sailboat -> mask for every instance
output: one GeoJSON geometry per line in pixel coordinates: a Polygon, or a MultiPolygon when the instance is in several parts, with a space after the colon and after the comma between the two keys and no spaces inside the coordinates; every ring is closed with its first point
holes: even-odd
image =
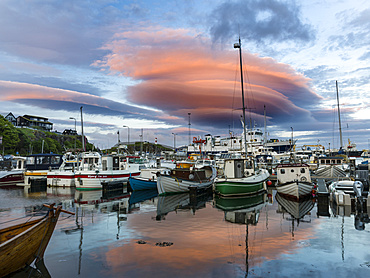
{"type": "Polygon", "coordinates": [[[241,45],[241,41],[239,36],[239,42],[234,44],[234,48],[239,48],[239,49],[241,80],[241,86],[243,110],[243,127],[244,143],[245,159],[225,159],[223,174],[215,179],[215,192],[220,195],[233,196],[247,194],[255,194],[265,190],[265,181],[267,181],[269,177],[269,172],[265,169],[256,169],[252,157],[252,161],[248,159],[248,150],[247,146],[245,112],[244,93],[242,60],[241,45]]]}

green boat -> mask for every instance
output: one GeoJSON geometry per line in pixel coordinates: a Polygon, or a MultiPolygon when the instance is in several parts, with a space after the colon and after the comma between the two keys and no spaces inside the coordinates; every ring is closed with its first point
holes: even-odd
{"type": "Polygon", "coordinates": [[[265,169],[259,169],[255,171],[253,168],[249,168],[245,169],[244,164],[244,159],[226,159],[225,161],[223,175],[216,178],[215,183],[215,193],[224,196],[235,196],[242,195],[255,194],[266,190],[265,186],[265,182],[270,176],[269,172],[265,169]]]}

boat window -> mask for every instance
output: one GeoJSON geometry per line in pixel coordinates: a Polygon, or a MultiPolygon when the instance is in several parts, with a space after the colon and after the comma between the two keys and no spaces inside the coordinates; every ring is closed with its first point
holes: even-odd
{"type": "Polygon", "coordinates": [[[35,157],[27,157],[27,164],[31,165],[29,164],[35,164],[35,157]]]}
{"type": "Polygon", "coordinates": [[[280,172],[281,174],[285,174],[285,169],[281,169],[280,172]]]}
{"type": "Polygon", "coordinates": [[[291,169],[291,172],[294,173],[294,169],[291,169]]]}
{"type": "Polygon", "coordinates": [[[326,160],[326,164],[330,164],[330,160],[326,160]]]}
{"type": "Polygon", "coordinates": [[[36,164],[40,165],[43,164],[49,164],[49,160],[48,157],[37,157],[36,160],[36,164]]]}
{"type": "Polygon", "coordinates": [[[305,169],[303,168],[301,168],[300,171],[301,173],[305,173],[305,169]]]}
{"type": "Polygon", "coordinates": [[[341,160],[337,160],[337,164],[341,164],[341,160]]]}
{"type": "Polygon", "coordinates": [[[60,157],[58,156],[54,156],[52,157],[51,158],[51,164],[59,164],[60,162],[60,157]]]}
{"type": "Polygon", "coordinates": [[[98,158],[95,158],[95,164],[99,163],[98,162],[98,158]]]}

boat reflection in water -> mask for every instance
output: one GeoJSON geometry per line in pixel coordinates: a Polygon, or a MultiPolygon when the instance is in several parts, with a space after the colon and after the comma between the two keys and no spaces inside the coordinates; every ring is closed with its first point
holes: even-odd
{"type": "Polygon", "coordinates": [[[157,189],[149,189],[145,190],[133,191],[129,199],[129,209],[130,213],[132,211],[140,208],[140,203],[148,200],[152,200],[152,198],[154,203],[154,198],[158,196],[158,192],[157,189]]]}
{"type": "Polygon", "coordinates": [[[75,191],[76,191],[75,187],[69,187],[53,186],[49,186],[46,188],[46,192],[47,196],[54,196],[61,197],[70,198],[75,196],[75,191]]]}
{"type": "Polygon", "coordinates": [[[342,224],[344,221],[344,217],[350,217],[354,214],[354,226],[356,230],[365,230],[365,224],[370,223],[370,219],[369,215],[370,207],[369,199],[362,196],[357,197],[351,197],[349,201],[343,205],[338,204],[335,200],[330,201],[330,206],[333,218],[334,217],[342,216],[343,218],[342,224]]]}
{"type": "Polygon", "coordinates": [[[295,222],[298,228],[300,222],[304,222],[309,223],[311,222],[311,218],[307,218],[306,216],[311,217],[310,212],[314,207],[316,201],[312,197],[298,200],[292,199],[278,193],[276,193],[275,198],[278,202],[279,206],[276,212],[283,214],[283,218],[284,218],[292,223],[291,229],[292,237],[294,238],[294,224],[295,222]],[[289,217],[285,217],[285,213],[289,213],[289,217]]]}
{"type": "Polygon", "coordinates": [[[268,202],[268,198],[266,193],[261,193],[259,194],[251,195],[240,197],[230,197],[226,198],[218,196],[215,197],[215,203],[216,207],[224,211],[224,216],[225,220],[231,223],[241,224],[245,224],[246,228],[245,237],[245,251],[246,255],[245,262],[246,268],[245,273],[245,277],[247,277],[249,272],[249,244],[248,240],[249,232],[248,225],[256,226],[258,223],[260,212],[266,206],[268,202]]]}
{"type": "Polygon", "coordinates": [[[174,211],[176,212],[179,210],[191,210],[194,215],[195,211],[206,207],[207,201],[211,200],[213,196],[210,192],[206,193],[197,195],[193,195],[188,193],[182,193],[170,195],[158,196],[156,221],[165,220],[166,215],[170,212],[174,211]]]}

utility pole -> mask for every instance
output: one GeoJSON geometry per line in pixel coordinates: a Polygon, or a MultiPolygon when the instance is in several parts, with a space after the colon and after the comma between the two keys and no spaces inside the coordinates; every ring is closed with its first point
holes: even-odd
{"type": "Polygon", "coordinates": [[[75,122],[75,138],[74,151],[76,151],[76,140],[77,136],[76,123],[76,118],[72,117],[68,118],[71,119],[73,119],[75,122]]]}
{"type": "Polygon", "coordinates": [[[81,125],[82,141],[82,148],[85,153],[86,148],[85,150],[85,141],[83,127],[83,116],[82,112],[83,106],[80,107],[81,115],[81,125]]]}

